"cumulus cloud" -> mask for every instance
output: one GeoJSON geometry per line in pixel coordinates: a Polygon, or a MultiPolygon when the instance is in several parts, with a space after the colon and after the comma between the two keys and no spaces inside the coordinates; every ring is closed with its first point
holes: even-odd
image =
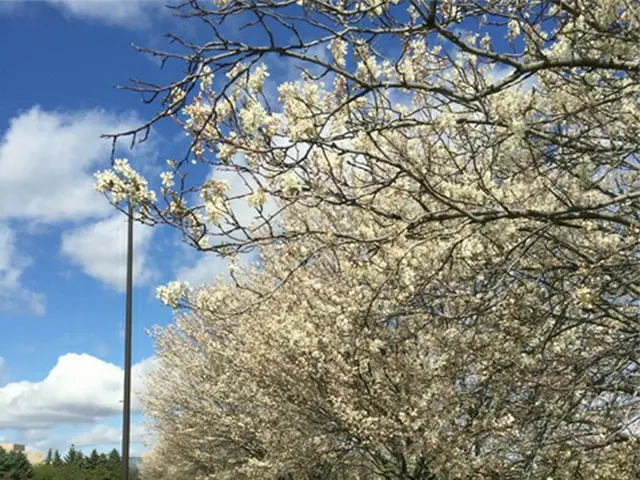
{"type": "Polygon", "coordinates": [[[4,360],[1,356],[0,358],[0,384],[1,386],[4,382],[6,377],[5,378],[4,365],[5,361],[4,360]]]}
{"type": "MultiPolygon", "coordinates": [[[[88,275],[119,291],[123,291],[125,287],[126,273],[126,248],[127,216],[118,213],[106,219],[64,233],[62,239],[61,252],[74,264],[80,267],[88,275]]],[[[139,224],[134,224],[134,285],[145,285],[155,278],[155,273],[149,265],[149,254],[148,249],[153,233],[153,228],[139,224]]]]}
{"type": "MultiPolygon", "coordinates": [[[[30,382],[26,381],[9,383],[0,389],[0,429],[33,430],[47,429],[60,425],[77,425],[97,422],[106,417],[121,413],[123,393],[123,370],[119,367],[87,354],[70,353],[60,357],[45,379],[38,382],[30,382]]],[[[132,411],[139,412],[138,394],[145,391],[143,380],[156,361],[151,357],[133,366],[132,375],[132,411]]]]}
{"type": "Polygon", "coordinates": [[[93,110],[69,113],[59,112],[47,112],[36,106],[14,117],[0,142],[0,219],[25,219],[47,223],[82,219],[106,215],[112,211],[107,201],[94,191],[93,172],[108,161],[111,147],[109,142],[99,137],[102,133],[127,129],[138,123],[134,116],[120,117],[101,110],[93,110]]]}
{"type": "MultiPolygon", "coordinates": [[[[93,174],[97,169],[108,167],[111,151],[111,142],[100,138],[103,133],[128,130],[141,122],[134,114],[118,115],[99,109],[72,112],[46,111],[36,106],[11,118],[8,128],[0,138],[0,255],[0,310],[24,310],[25,304],[32,313],[42,314],[44,310],[44,297],[24,287],[21,282],[21,276],[30,263],[30,259],[16,251],[13,232],[8,227],[10,222],[22,221],[22,225],[55,225],[84,222],[83,226],[70,230],[63,236],[62,253],[89,275],[118,289],[124,286],[126,237],[124,216],[113,216],[114,210],[104,198],[95,192],[93,174]]],[[[148,266],[147,246],[151,238],[151,230],[140,226],[136,231],[136,255],[137,285],[144,284],[152,278],[153,272],[148,266]]],[[[144,170],[155,151],[154,143],[148,142],[135,150],[135,164],[144,170]]]]}
{"type": "MultiPolygon", "coordinates": [[[[20,312],[25,310],[35,315],[43,315],[45,308],[45,296],[29,289],[22,284],[21,277],[24,271],[31,263],[30,259],[18,252],[15,247],[15,234],[6,224],[0,223],[0,311],[9,312],[20,312]]],[[[0,361],[0,381],[2,381],[2,365],[0,361]]]]}

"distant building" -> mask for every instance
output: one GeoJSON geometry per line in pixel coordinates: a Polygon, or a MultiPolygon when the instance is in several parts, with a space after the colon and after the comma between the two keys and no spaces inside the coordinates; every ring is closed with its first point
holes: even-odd
{"type": "Polygon", "coordinates": [[[18,452],[22,452],[24,453],[26,449],[25,445],[17,444],[0,444],[0,448],[4,449],[7,452],[11,452],[13,451],[18,452]]]}
{"type": "Polygon", "coordinates": [[[7,452],[20,452],[24,454],[28,460],[32,465],[37,465],[44,462],[44,456],[42,453],[33,451],[27,451],[25,445],[21,444],[0,444],[0,448],[1,448],[7,452]]]}

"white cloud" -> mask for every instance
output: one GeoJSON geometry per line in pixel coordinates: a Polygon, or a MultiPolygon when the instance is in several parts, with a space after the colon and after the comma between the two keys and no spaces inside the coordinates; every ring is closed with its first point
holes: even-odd
{"type": "MultiPolygon", "coordinates": [[[[124,291],[126,276],[127,224],[127,216],[118,213],[106,219],[63,233],[61,251],[74,264],[82,268],[87,275],[97,279],[107,285],[120,291],[124,291]]],[[[153,228],[136,223],[134,227],[134,285],[143,285],[148,283],[156,276],[152,268],[148,266],[149,260],[148,248],[153,235],[153,228]]]]}
{"type": "Polygon", "coordinates": [[[219,275],[228,276],[228,270],[229,260],[225,258],[221,258],[213,253],[198,253],[197,260],[191,265],[178,268],[175,273],[176,279],[188,282],[192,285],[196,286],[210,283],[213,279],[219,275]]]}
{"type": "MultiPolygon", "coordinates": [[[[72,444],[77,448],[87,453],[94,448],[99,451],[109,452],[114,446],[119,449],[121,442],[121,427],[113,427],[106,423],[99,423],[92,426],[84,425],[80,428],[73,429],[63,426],[55,428],[41,428],[17,430],[9,429],[0,432],[0,443],[12,443],[25,444],[27,451],[38,451],[44,454],[49,449],[58,449],[63,456],[72,444]]],[[[134,416],[131,427],[131,455],[136,456],[135,452],[139,452],[141,446],[143,451],[154,441],[150,433],[134,416]]],[[[122,419],[118,417],[115,421],[119,426],[122,419]]]]}
{"type": "MultiPolygon", "coordinates": [[[[150,26],[151,21],[168,1],[164,0],[44,0],[68,17],[91,21],[98,21],[109,25],[130,28],[144,28],[150,26]]],[[[43,3],[33,0],[12,0],[8,2],[4,1],[0,4],[0,12],[20,12],[22,6],[26,8],[28,4],[43,3]]]]}
{"type": "MultiPolygon", "coordinates": [[[[93,173],[98,169],[108,167],[111,150],[111,142],[100,138],[103,133],[122,131],[139,124],[140,120],[131,114],[120,116],[98,109],[74,112],[47,112],[36,106],[14,117],[0,141],[0,222],[22,220],[22,228],[38,231],[38,226],[90,220],[94,222],[68,232],[63,236],[62,251],[76,266],[80,266],[86,273],[111,286],[123,289],[126,259],[126,222],[124,216],[114,216],[113,207],[100,195],[95,192],[93,173]]],[[[28,258],[18,256],[14,249],[6,247],[0,251],[0,309],[16,309],[27,304],[32,312],[41,314],[44,310],[44,298],[20,285],[20,276],[29,264],[28,258]]],[[[137,284],[144,284],[151,279],[153,272],[148,267],[147,245],[151,238],[151,230],[145,227],[137,227],[135,239],[137,284]]],[[[156,147],[148,141],[135,150],[135,165],[143,170],[147,167],[156,147]]],[[[0,224],[0,246],[13,245],[11,231],[0,224]]]]}
{"type": "MultiPolygon", "coordinates": [[[[25,287],[21,282],[21,277],[24,271],[30,265],[30,260],[16,251],[15,244],[15,234],[7,225],[0,223],[0,311],[16,312],[26,310],[35,315],[43,315],[45,308],[45,299],[44,295],[33,291],[25,287]]],[[[2,378],[0,370],[0,381],[2,378]]]]}
{"type": "MultiPolygon", "coordinates": [[[[79,448],[86,447],[93,447],[101,445],[105,445],[120,444],[122,437],[122,430],[106,424],[99,424],[94,426],[91,430],[73,436],[69,442],[79,448]]],[[[145,429],[142,425],[132,425],[130,435],[131,443],[143,443],[147,437],[145,429]]]]}
{"type": "Polygon", "coordinates": [[[150,10],[161,6],[163,3],[156,0],[48,0],[49,2],[58,7],[64,12],[72,16],[89,20],[99,20],[109,24],[134,28],[148,26],[150,10]]]}
{"type": "Polygon", "coordinates": [[[48,444],[48,439],[49,431],[45,429],[25,429],[27,430],[22,430],[18,433],[8,432],[6,436],[1,437],[2,441],[8,443],[16,443],[25,445],[28,451],[32,451],[35,449],[37,452],[37,447],[48,444]]]}
{"type": "MultiPolygon", "coordinates": [[[[0,388],[0,429],[33,430],[47,429],[60,425],[76,425],[96,422],[108,416],[120,414],[122,410],[123,384],[123,369],[87,354],[70,353],[60,357],[46,378],[38,382],[12,382],[0,388]]],[[[152,357],[133,366],[132,375],[132,411],[139,411],[138,394],[144,391],[143,379],[156,361],[152,357]]]]}
{"type": "Polygon", "coordinates": [[[48,223],[72,220],[77,220],[106,215],[112,211],[107,201],[94,191],[93,171],[101,166],[107,166],[111,147],[110,142],[100,138],[103,133],[123,130],[139,123],[134,116],[120,117],[101,110],[94,110],[71,113],[55,112],[46,112],[36,106],[12,119],[9,127],[0,141],[0,218],[16,218],[48,223]]]}

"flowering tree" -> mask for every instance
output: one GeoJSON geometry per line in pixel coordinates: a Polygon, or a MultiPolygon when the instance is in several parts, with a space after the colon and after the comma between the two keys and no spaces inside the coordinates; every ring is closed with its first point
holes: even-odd
{"type": "Polygon", "coordinates": [[[392,479],[545,478],[631,479],[640,474],[638,350],[640,346],[639,284],[640,4],[632,0],[351,1],[219,0],[206,6],[193,0],[176,8],[176,15],[207,25],[211,37],[198,45],[175,36],[182,52],[150,52],[165,59],[186,62],[187,76],[165,86],[136,81],[131,88],[162,101],[160,113],[138,129],[113,136],[143,138],[160,118],[173,118],[192,138],[189,158],[169,162],[158,194],[124,160],[96,176],[98,190],[110,193],[115,205],[127,199],[137,204],[140,221],[172,225],[196,249],[230,257],[260,255],[258,264],[232,265],[230,281],[195,287],[174,282],[158,290],[159,298],[172,307],[186,309],[170,327],[155,332],[161,366],[152,379],[145,409],[154,422],[159,445],[146,465],[154,478],[168,466],[201,478],[385,478],[392,479]],[[283,66],[297,75],[275,85],[268,73],[283,66]],[[205,183],[191,179],[199,164],[212,165],[205,183]]]}

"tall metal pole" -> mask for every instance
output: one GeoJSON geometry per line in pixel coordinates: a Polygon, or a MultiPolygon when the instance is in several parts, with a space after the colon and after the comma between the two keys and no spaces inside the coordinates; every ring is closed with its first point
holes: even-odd
{"type": "Polygon", "coordinates": [[[122,444],[122,480],[129,480],[130,419],[131,401],[131,380],[132,358],[132,306],[133,272],[133,206],[129,200],[128,211],[127,263],[126,290],[126,308],[125,331],[125,354],[124,377],[123,421],[122,444]]]}

